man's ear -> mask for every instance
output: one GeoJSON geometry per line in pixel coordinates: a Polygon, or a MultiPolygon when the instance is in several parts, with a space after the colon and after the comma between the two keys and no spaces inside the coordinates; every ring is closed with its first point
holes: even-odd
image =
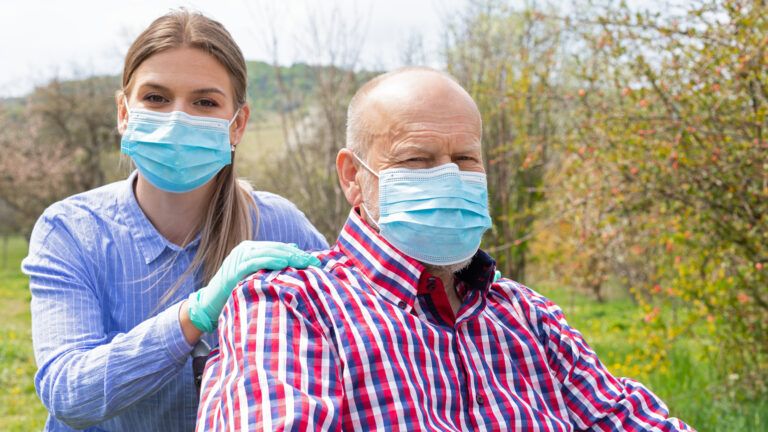
{"type": "Polygon", "coordinates": [[[122,135],[127,127],[128,117],[128,112],[125,103],[125,98],[127,98],[123,90],[118,90],[115,94],[115,101],[117,109],[117,129],[119,134],[122,135]]]}
{"type": "Polygon", "coordinates": [[[240,109],[235,118],[230,130],[230,137],[231,145],[237,146],[242,139],[244,135],[249,117],[250,117],[250,108],[247,102],[240,109]]]}
{"type": "Polygon", "coordinates": [[[337,153],[336,165],[339,182],[347,200],[353,208],[362,203],[362,190],[359,182],[357,178],[359,167],[355,158],[350,150],[343,148],[337,153]]]}

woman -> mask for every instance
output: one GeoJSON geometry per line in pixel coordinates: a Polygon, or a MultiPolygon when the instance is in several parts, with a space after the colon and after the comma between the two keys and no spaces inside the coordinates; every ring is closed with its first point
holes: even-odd
{"type": "MultiPolygon", "coordinates": [[[[116,95],[122,152],[130,156],[138,169],[128,179],[59,201],[46,210],[35,225],[23,271],[31,277],[33,339],[38,370],[35,378],[36,390],[50,413],[46,427],[48,431],[80,429],[95,430],[165,431],[194,429],[197,401],[189,355],[204,333],[211,331],[232,289],[245,276],[262,268],[303,267],[317,262],[312,256],[284,243],[293,243],[306,250],[328,248],[325,240],[291,203],[273,194],[255,192],[236,179],[232,158],[245,130],[250,111],[246,101],[246,67],[241,51],[221,24],[196,13],[181,10],[156,19],[132,44],[125,59],[121,90],[116,95]]],[[[214,342],[209,334],[202,338],[214,342]]]]}

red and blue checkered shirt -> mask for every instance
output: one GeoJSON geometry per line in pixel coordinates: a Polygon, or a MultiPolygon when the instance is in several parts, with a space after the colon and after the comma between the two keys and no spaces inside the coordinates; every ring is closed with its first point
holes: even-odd
{"type": "Polygon", "coordinates": [[[612,376],[577,331],[568,326],[559,307],[530,289],[506,278],[492,283],[496,263],[480,250],[468,268],[457,274],[457,290],[463,301],[455,316],[440,280],[425,272],[421,264],[396,250],[353,211],[332,250],[319,254],[323,267],[260,273],[246,280],[227,303],[219,322],[219,348],[212,352],[204,376],[196,430],[295,430],[434,430],[445,431],[494,430],[543,431],[599,430],[644,431],[693,430],[678,419],[669,418],[665,404],[649,390],[633,380],[612,376]]]}

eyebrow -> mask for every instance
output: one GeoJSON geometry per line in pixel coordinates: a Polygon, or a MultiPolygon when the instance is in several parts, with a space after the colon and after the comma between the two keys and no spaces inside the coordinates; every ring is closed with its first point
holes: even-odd
{"type": "MultiPolygon", "coordinates": [[[[193,94],[205,94],[214,93],[219,94],[223,96],[227,95],[221,90],[217,88],[213,87],[205,88],[196,89],[191,92],[193,94]]],[[[172,91],[169,88],[159,84],[150,82],[141,84],[142,87],[148,87],[159,90],[168,92],[172,91]]]]}

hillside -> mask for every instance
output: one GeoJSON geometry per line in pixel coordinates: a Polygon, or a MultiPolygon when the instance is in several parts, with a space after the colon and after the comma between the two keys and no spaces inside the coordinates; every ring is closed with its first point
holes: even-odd
{"type": "MultiPolygon", "coordinates": [[[[279,97],[279,89],[274,66],[262,61],[247,61],[248,77],[248,98],[253,110],[259,112],[277,112],[283,109],[293,109],[297,108],[296,104],[284,106],[279,97]]],[[[285,86],[294,94],[309,95],[315,90],[316,76],[312,66],[302,63],[298,63],[290,66],[280,66],[278,70],[285,86]]],[[[73,80],[65,80],[61,82],[62,87],[74,89],[81,88],[80,84],[90,80],[100,79],[104,82],[114,83],[115,90],[119,86],[120,80],[119,74],[109,76],[95,77],[73,80]]],[[[0,98],[0,109],[13,113],[21,113],[29,97],[24,97],[0,98]]],[[[112,99],[111,91],[102,95],[102,97],[112,99]]]]}

